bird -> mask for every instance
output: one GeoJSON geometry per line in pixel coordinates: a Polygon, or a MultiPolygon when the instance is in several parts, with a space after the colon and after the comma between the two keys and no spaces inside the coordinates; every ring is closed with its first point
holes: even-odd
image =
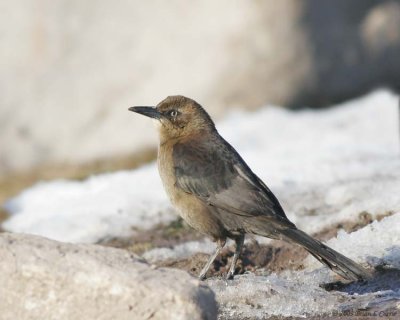
{"type": "Polygon", "coordinates": [[[300,230],[289,220],[277,198],[266,185],[250,168],[235,149],[219,134],[211,117],[200,104],[189,98],[179,95],[169,96],[155,106],[134,106],[127,110],[155,119],[157,123],[159,134],[159,141],[157,161],[159,173],[165,190],[172,204],[183,219],[193,228],[212,239],[216,244],[216,249],[200,272],[199,279],[204,280],[211,266],[229,238],[235,241],[236,248],[225,279],[233,279],[237,261],[241,253],[246,233],[285,241],[299,245],[337,274],[348,280],[355,281],[362,281],[370,278],[370,273],[360,265],[300,230]]]}

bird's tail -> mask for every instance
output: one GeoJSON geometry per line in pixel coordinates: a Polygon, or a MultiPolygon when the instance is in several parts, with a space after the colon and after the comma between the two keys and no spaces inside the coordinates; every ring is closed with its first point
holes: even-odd
{"type": "Polygon", "coordinates": [[[314,239],[299,229],[289,228],[281,231],[286,239],[300,245],[321,262],[327,266],[333,271],[346,279],[356,281],[369,279],[371,276],[369,272],[355,262],[341,254],[317,240],[314,239]]]}

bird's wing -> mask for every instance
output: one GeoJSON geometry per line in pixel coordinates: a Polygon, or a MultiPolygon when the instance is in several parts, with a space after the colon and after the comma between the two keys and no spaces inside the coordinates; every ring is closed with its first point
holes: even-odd
{"type": "Polygon", "coordinates": [[[249,168],[232,146],[231,146],[221,138],[216,141],[210,142],[175,144],[173,151],[173,157],[176,180],[176,186],[187,193],[192,194],[208,204],[235,214],[245,216],[264,216],[277,217],[287,219],[283,210],[275,196],[266,186],[249,168]]]}

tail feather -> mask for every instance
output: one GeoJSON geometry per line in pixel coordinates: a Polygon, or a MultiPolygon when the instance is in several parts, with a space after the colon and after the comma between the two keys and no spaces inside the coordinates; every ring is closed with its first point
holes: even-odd
{"type": "Polygon", "coordinates": [[[290,241],[300,245],[321,262],[327,266],[333,271],[346,279],[356,281],[369,279],[371,276],[369,272],[352,260],[348,258],[329,247],[319,241],[314,239],[299,229],[290,229],[282,230],[282,234],[290,241]]]}

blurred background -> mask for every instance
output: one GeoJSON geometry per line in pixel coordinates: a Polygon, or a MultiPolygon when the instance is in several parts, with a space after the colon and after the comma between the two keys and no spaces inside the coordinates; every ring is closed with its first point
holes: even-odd
{"type": "Polygon", "coordinates": [[[37,180],[62,177],[83,178],[93,173],[134,167],[155,157],[156,132],[149,122],[128,112],[127,108],[133,105],[154,105],[169,95],[182,94],[197,100],[216,118],[222,118],[229,108],[255,109],[270,104],[290,108],[322,108],[366,93],[380,86],[398,91],[400,82],[400,0],[349,0],[211,1],[140,1],[16,0],[1,2],[0,7],[0,202],[37,180]]]}

